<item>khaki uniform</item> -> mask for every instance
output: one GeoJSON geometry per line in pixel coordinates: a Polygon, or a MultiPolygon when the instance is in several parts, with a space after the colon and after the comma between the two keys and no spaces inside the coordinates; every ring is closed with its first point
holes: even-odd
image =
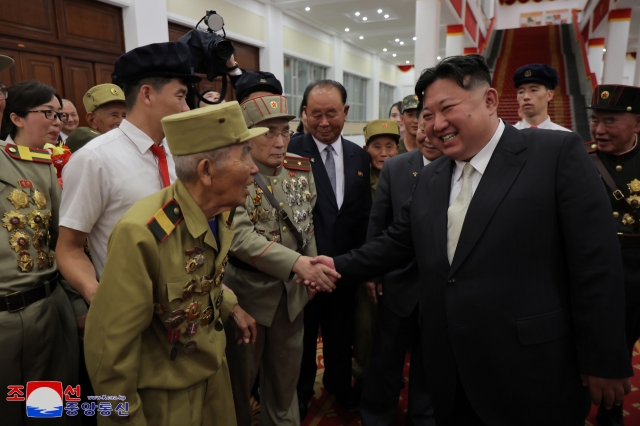
{"type": "MultiPolygon", "coordinates": [[[[203,212],[180,181],[138,202],[124,215],[111,234],[105,268],[87,319],[85,353],[87,367],[96,395],[124,395],[129,403],[129,425],[236,425],[227,364],[224,352],[226,340],[222,325],[237,302],[235,295],[222,291],[221,283],[225,268],[227,252],[235,233],[226,221],[228,214],[217,216],[220,246],[216,241],[203,212]],[[182,333],[173,345],[167,340],[171,330],[166,322],[177,309],[195,315],[173,327],[182,333]],[[192,354],[184,353],[190,339],[198,345],[192,354]],[[197,333],[187,336],[188,324],[198,324],[197,333]],[[212,310],[211,319],[206,323],[204,314],[212,310]],[[170,358],[173,350],[176,359],[170,358]]],[[[99,424],[116,424],[119,419],[115,413],[110,417],[99,417],[99,424]]]]}
{"type": "Polygon", "coordinates": [[[234,219],[236,235],[230,248],[231,260],[224,282],[236,293],[240,305],[258,322],[258,337],[255,345],[238,346],[234,337],[235,326],[226,330],[228,336],[227,353],[231,374],[238,425],[252,425],[250,393],[260,367],[261,410],[260,425],[300,425],[296,390],[303,350],[303,308],[309,300],[305,286],[297,283],[291,271],[300,254],[313,257],[317,255],[312,215],[316,200],[316,188],[308,159],[288,153],[282,167],[274,169],[256,162],[262,180],[270,189],[303,236],[305,243],[304,249],[300,250],[298,242],[285,221],[279,218],[267,198],[256,184],[249,187],[250,193],[243,207],[238,208],[234,219]]]}
{"type": "MultiPolygon", "coordinates": [[[[77,385],[78,357],[78,341],[75,317],[86,313],[87,307],[83,300],[57,273],[54,250],[58,235],[59,204],[61,191],[55,171],[47,151],[31,149],[0,140],[0,210],[2,221],[0,232],[0,292],[1,307],[0,316],[0,381],[4,390],[9,385],[23,385],[26,397],[26,381],[61,381],[64,387],[77,385]],[[24,307],[22,295],[18,292],[23,292],[43,286],[45,297],[24,307]]],[[[43,420],[26,417],[25,402],[7,401],[5,396],[0,401],[2,424],[13,425],[38,424],[43,420]]],[[[67,424],[67,417],[47,420],[51,424],[67,424]]]]}

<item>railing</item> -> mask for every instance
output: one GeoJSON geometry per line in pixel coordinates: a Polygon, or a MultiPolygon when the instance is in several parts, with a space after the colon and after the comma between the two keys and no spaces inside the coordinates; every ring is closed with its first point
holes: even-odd
{"type": "Polygon", "coordinates": [[[486,47],[489,43],[491,38],[492,33],[495,20],[495,17],[491,17],[490,24],[487,29],[483,44],[478,46],[478,54],[483,54],[483,52],[486,47]]]}
{"type": "Polygon", "coordinates": [[[584,40],[581,33],[579,29],[578,18],[578,10],[573,8],[572,13],[572,23],[576,39],[581,50],[584,69],[585,69],[586,77],[590,82],[592,91],[596,87],[597,83],[597,77],[595,73],[591,72],[587,54],[586,45],[587,41],[584,40]]]}

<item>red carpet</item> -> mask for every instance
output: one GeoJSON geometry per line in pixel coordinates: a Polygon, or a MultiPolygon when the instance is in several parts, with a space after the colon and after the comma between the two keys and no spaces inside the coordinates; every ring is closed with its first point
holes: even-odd
{"type": "MultiPolygon", "coordinates": [[[[302,426],[356,426],[361,424],[357,410],[351,411],[346,410],[335,403],[335,398],[327,393],[322,386],[323,367],[322,346],[322,340],[319,338],[317,359],[319,366],[315,386],[315,395],[311,402],[309,413],[302,426]]],[[[633,362],[635,375],[632,379],[632,393],[625,398],[625,426],[640,426],[640,342],[637,342],[634,353],[633,362]]],[[[401,393],[401,397],[393,426],[404,426],[405,414],[407,407],[407,396],[408,386],[405,386],[401,393]]],[[[595,419],[597,408],[594,406],[585,423],[586,426],[597,426],[598,424],[595,419]]],[[[254,404],[255,424],[257,425],[257,417],[259,413],[259,404],[254,404]]],[[[409,362],[405,365],[404,378],[408,383],[409,362]]]]}

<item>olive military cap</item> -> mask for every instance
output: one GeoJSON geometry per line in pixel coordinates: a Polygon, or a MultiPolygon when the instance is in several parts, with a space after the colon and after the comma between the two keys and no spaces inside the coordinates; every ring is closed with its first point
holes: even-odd
{"type": "Polygon", "coordinates": [[[114,84],[107,83],[98,85],[91,88],[87,91],[83,98],[83,103],[87,112],[87,113],[95,111],[100,106],[114,101],[125,102],[124,94],[121,88],[114,84]]]}
{"type": "Polygon", "coordinates": [[[635,114],[640,114],[640,87],[620,85],[597,85],[593,92],[591,104],[585,108],[592,109],[634,113],[635,114]]]}
{"type": "Polygon", "coordinates": [[[268,132],[268,128],[247,129],[240,105],[235,101],[217,104],[168,116],[162,119],[162,124],[170,151],[174,155],[186,155],[208,151],[244,142],[268,132]]]}
{"type": "Polygon", "coordinates": [[[397,122],[393,120],[385,119],[377,119],[379,120],[374,120],[368,123],[363,129],[366,145],[370,142],[373,137],[382,135],[389,136],[395,139],[396,143],[399,143],[400,133],[400,128],[397,122]]]}
{"type": "Polygon", "coordinates": [[[72,131],[69,135],[65,141],[65,145],[70,149],[72,153],[76,152],[94,138],[101,135],[99,132],[88,127],[79,127],[72,131]]]}
{"type": "Polygon", "coordinates": [[[407,110],[414,109],[418,109],[419,107],[419,103],[418,96],[414,94],[412,94],[404,97],[402,101],[402,110],[403,112],[407,110]]]}
{"type": "Polygon", "coordinates": [[[247,100],[241,104],[242,112],[247,126],[251,127],[262,121],[275,118],[283,118],[289,121],[297,117],[290,115],[288,109],[288,105],[286,97],[281,95],[272,95],[253,98],[247,100]]]}
{"type": "Polygon", "coordinates": [[[0,72],[1,72],[9,68],[14,65],[14,61],[11,57],[3,55],[0,55],[0,72]]]}

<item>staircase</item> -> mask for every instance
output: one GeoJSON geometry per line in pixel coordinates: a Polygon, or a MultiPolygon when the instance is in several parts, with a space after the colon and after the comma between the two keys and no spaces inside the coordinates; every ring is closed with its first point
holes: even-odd
{"type": "MultiPolygon", "coordinates": [[[[549,114],[553,122],[572,130],[576,127],[573,119],[572,108],[572,101],[569,95],[567,75],[565,68],[565,59],[563,55],[560,26],[543,26],[512,29],[505,30],[502,39],[502,44],[499,55],[494,68],[493,85],[497,90],[499,97],[498,115],[506,122],[513,124],[519,121],[518,112],[517,91],[513,83],[513,75],[518,68],[525,65],[535,63],[545,63],[550,65],[558,71],[560,82],[554,91],[554,98],[549,107],[549,114]]],[[[569,76],[573,79],[578,76],[569,76]]]]}

